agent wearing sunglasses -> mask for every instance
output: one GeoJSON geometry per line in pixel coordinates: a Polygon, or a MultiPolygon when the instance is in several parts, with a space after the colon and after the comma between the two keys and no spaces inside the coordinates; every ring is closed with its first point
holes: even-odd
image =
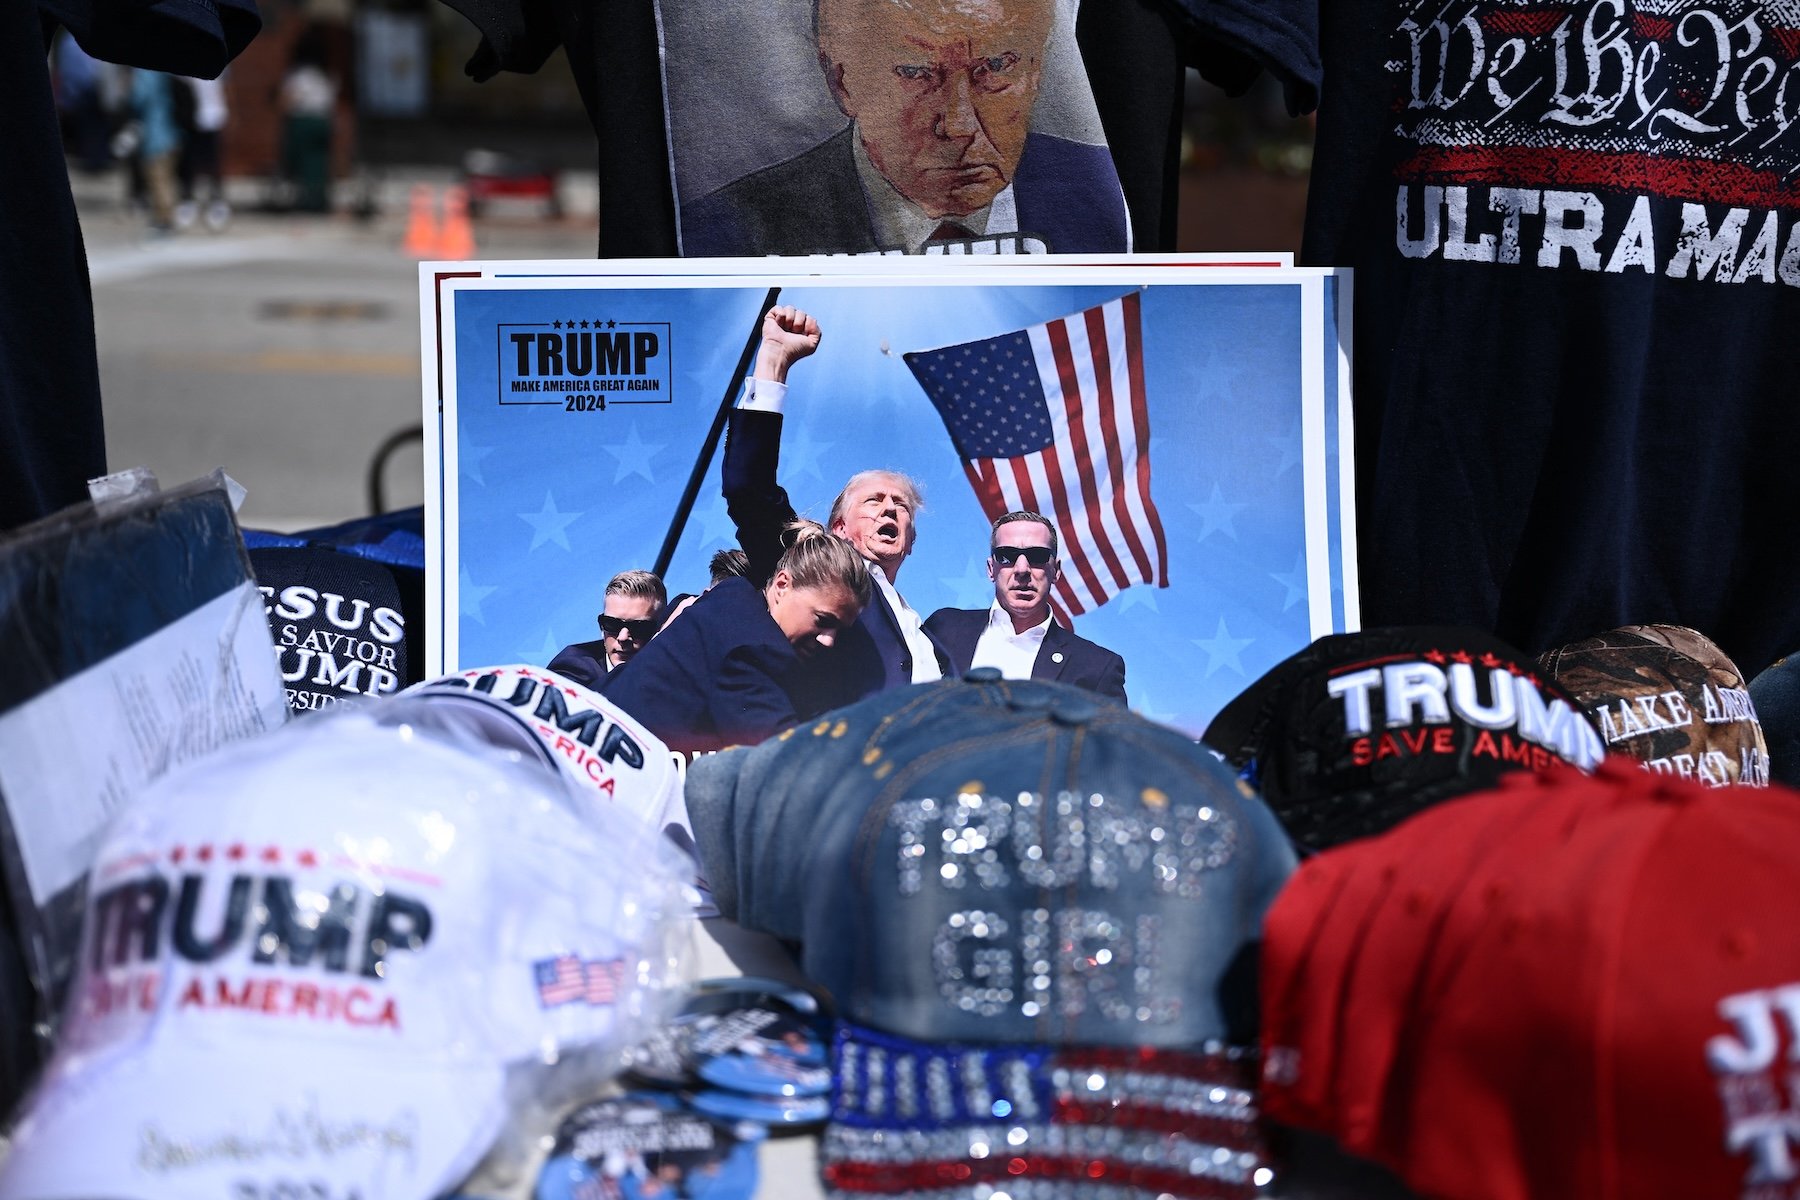
{"type": "Polygon", "coordinates": [[[1048,680],[1072,684],[1125,703],[1125,663],[1119,655],[1058,625],[1051,615],[1050,594],[1060,574],[1057,533],[1049,519],[1032,512],[1008,512],[994,521],[986,570],[995,587],[995,600],[988,610],[939,609],[924,626],[948,651],[957,674],[982,666],[998,668],[1006,678],[1048,680]]]}
{"type": "Polygon", "coordinates": [[[565,646],[548,664],[549,668],[582,685],[598,689],[608,673],[633,658],[660,628],[667,595],[662,580],[649,571],[634,570],[617,573],[607,584],[602,611],[597,617],[602,639],[565,646]]]}

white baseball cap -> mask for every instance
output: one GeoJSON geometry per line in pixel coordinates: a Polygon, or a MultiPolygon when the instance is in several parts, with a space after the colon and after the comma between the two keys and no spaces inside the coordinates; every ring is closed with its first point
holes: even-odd
{"type": "Polygon", "coordinates": [[[0,1195],[21,1200],[243,1200],[284,1195],[429,1200],[456,1187],[508,1124],[508,1083],[530,1072],[573,1092],[599,1087],[597,1047],[632,1043],[671,1003],[680,939],[693,898],[681,859],[655,831],[625,814],[575,813],[548,777],[509,766],[484,745],[460,745],[405,718],[415,699],[398,698],[309,720],[237,745],[161,780],[126,807],[110,826],[91,873],[82,949],[57,1049],[0,1165],[0,1195]]]}
{"type": "Polygon", "coordinates": [[[511,748],[561,773],[577,797],[606,808],[631,812],[659,831],[675,825],[677,841],[692,845],[681,774],[665,743],[621,708],[590,689],[545,668],[510,664],[466,669],[414,685],[407,693],[431,698],[436,702],[466,705],[493,743],[511,748]],[[487,720],[474,715],[478,710],[492,714],[487,720]]]}

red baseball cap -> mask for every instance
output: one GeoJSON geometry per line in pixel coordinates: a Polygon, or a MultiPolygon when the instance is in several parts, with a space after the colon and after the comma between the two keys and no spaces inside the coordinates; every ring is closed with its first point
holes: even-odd
{"type": "MultiPolygon", "coordinates": [[[[1280,1120],[1298,1127],[1337,1131],[1366,1123],[1379,1107],[1379,1091],[1406,1030],[1421,958],[1441,931],[1441,915],[1465,884],[1485,843],[1502,832],[1489,820],[1465,820],[1422,846],[1410,820],[1386,837],[1358,841],[1362,854],[1327,852],[1312,859],[1290,882],[1265,920],[1262,1033],[1265,1047],[1265,1074],[1281,1101],[1280,1120]]],[[[1532,781],[1530,772],[1503,776],[1508,783],[1532,781]]]]}
{"type": "Polygon", "coordinates": [[[1800,795],[1782,789],[1706,788],[1608,760],[1593,777],[1566,768],[1509,778],[1505,787],[1432,808],[1381,837],[1351,843],[1306,862],[1274,904],[1264,925],[1265,1112],[1274,1120],[1325,1134],[1351,1153],[1391,1168],[1414,1192],[1447,1200],[1725,1200],[1799,1193],[1800,1075],[1800,925],[1792,914],[1800,861],[1800,795]]]}

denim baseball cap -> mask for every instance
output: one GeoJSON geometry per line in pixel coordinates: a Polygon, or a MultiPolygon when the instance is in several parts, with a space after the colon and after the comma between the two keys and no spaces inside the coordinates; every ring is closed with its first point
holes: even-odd
{"type": "Polygon", "coordinates": [[[1254,1135],[1254,951],[1263,915],[1295,864],[1292,850],[1270,811],[1221,762],[1188,737],[1067,685],[1009,680],[978,670],[964,680],[888,691],[755,746],[699,759],[688,770],[689,816],[721,911],[748,927],[799,943],[802,969],[834,999],[839,1020],[833,1113],[821,1152],[828,1189],[847,1195],[978,1189],[1033,1180],[1191,1195],[1234,1195],[1267,1180],[1254,1135]]]}

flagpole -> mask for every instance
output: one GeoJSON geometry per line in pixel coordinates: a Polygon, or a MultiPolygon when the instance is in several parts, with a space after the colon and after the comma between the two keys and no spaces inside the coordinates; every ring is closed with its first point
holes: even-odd
{"type": "Polygon", "coordinates": [[[687,483],[652,569],[660,579],[665,576],[686,523],[724,431],[730,411],[759,347],[763,317],[775,304],[781,289],[776,286],[770,288],[756,315],[756,319],[722,399],[687,483]]]}

